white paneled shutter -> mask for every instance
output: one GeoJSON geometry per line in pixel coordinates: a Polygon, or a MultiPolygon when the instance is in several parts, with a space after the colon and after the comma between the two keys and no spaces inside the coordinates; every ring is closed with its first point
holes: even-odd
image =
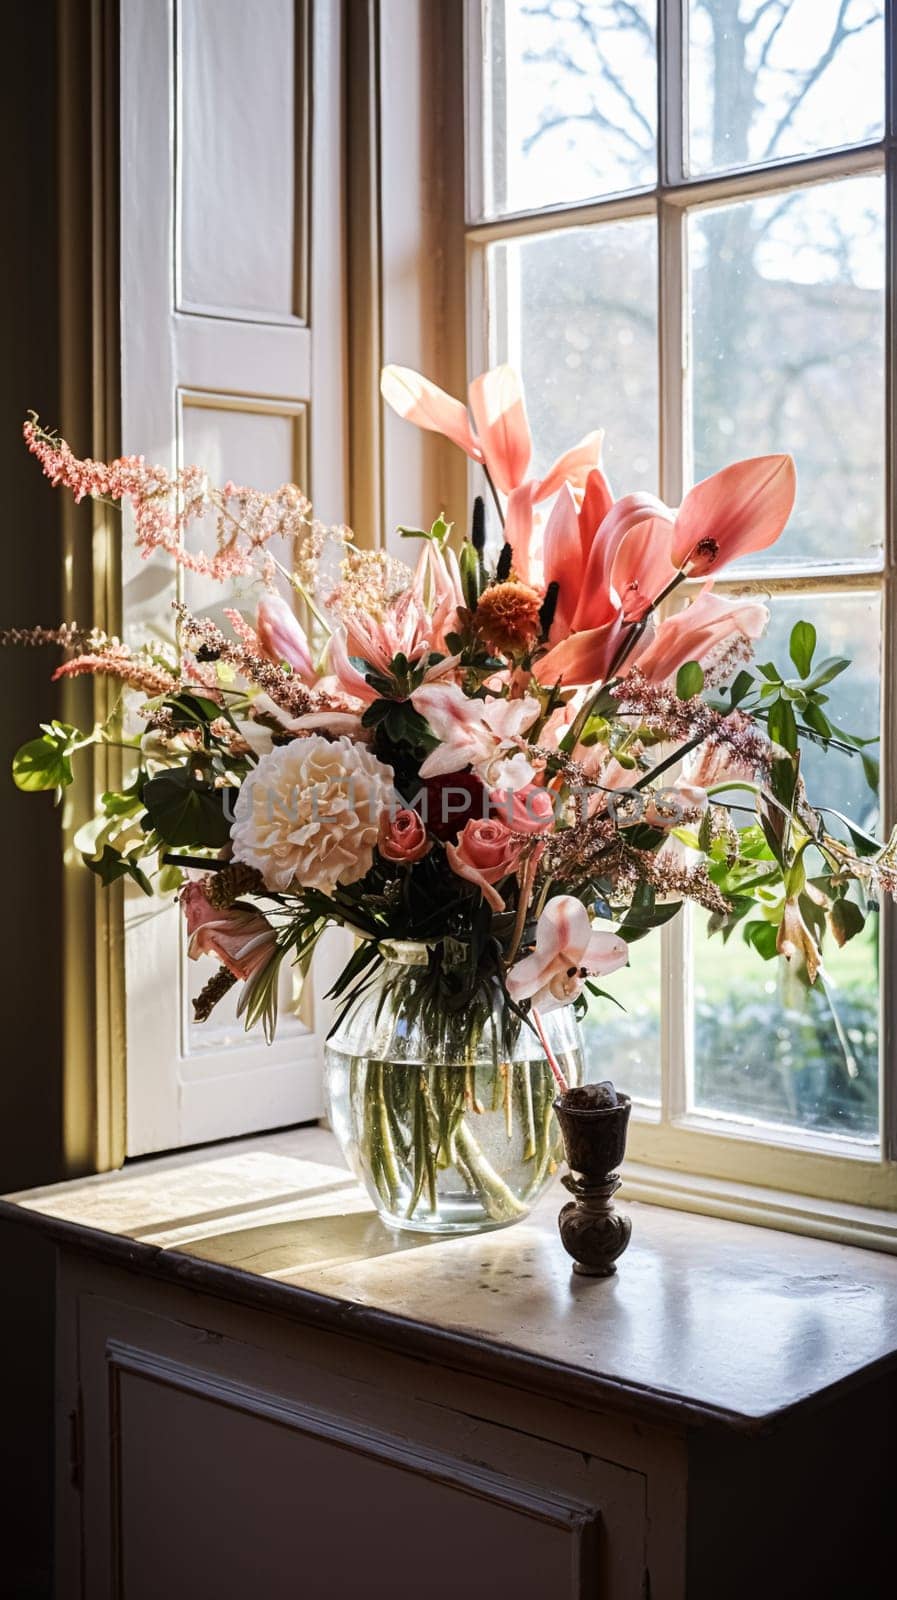
{"type": "MultiPolygon", "coordinates": [[[[340,222],[340,5],[310,0],[122,0],[122,447],[171,467],[196,460],[215,477],[271,489],[288,479],[302,484],[327,522],[345,518],[343,271],[340,222]]],[[[210,962],[186,963],[178,908],[146,900],[138,892],[128,901],[126,935],[128,1078],[128,1154],[136,1155],[311,1119],[321,1112],[320,1064],[323,976],[320,972],[298,1015],[283,1016],[274,1046],[246,1033],[223,1004],[204,1027],[193,1024],[190,998],[214,969],[210,962]]],[[[169,603],[179,592],[192,608],[213,613],[235,599],[214,585],[138,559],[126,548],[124,562],[124,624],[128,638],[171,629],[169,603]]]]}

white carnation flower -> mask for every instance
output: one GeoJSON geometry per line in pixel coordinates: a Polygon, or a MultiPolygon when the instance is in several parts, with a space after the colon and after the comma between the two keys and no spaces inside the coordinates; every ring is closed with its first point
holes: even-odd
{"type": "Polygon", "coordinates": [[[332,740],[313,734],[275,748],[261,758],[243,783],[236,804],[232,838],[235,858],[257,869],[270,890],[282,892],[311,886],[329,893],[336,883],[349,884],[363,877],[371,867],[382,811],[401,804],[394,788],[394,772],[366,749],[345,736],[332,740]]]}

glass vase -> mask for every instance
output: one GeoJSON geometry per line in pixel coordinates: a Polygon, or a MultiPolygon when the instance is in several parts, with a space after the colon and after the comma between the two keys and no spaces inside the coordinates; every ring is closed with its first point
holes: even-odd
{"type": "MultiPolygon", "coordinates": [[[[330,1120],[347,1161],[364,1184],[383,1221],[396,1228],[439,1233],[473,1232],[506,1225],[523,1217],[555,1171],[563,1146],[552,1106],[558,1088],[535,1031],[507,1008],[498,984],[482,985],[474,999],[455,1008],[435,1001],[426,945],[394,942],[382,945],[383,964],[331,1033],[325,1049],[325,1086],[330,1120]]],[[[580,1082],[582,1070],[581,1038],[572,1007],[566,1006],[545,1014],[543,1025],[551,1050],[571,1086],[580,1082]]]]}

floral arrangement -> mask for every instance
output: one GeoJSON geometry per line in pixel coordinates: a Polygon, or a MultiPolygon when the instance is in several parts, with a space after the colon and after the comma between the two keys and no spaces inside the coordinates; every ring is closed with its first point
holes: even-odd
{"type": "Polygon", "coordinates": [[[413,565],[354,546],[349,529],[324,527],[294,484],[268,495],[230,482],[218,488],[194,465],[173,476],[133,456],[108,464],[81,459],[31,417],[24,438],[54,485],[132,507],[138,547],[222,581],[256,579],[262,587],[253,616],[230,607],[227,630],[176,605],[176,643],[133,646],[76,625],[10,632],[4,642],[57,645],[67,652],[54,677],[104,673],[122,684],[125,716],[86,731],[53,721],[16,754],[12,771],[20,789],[63,791],[80,749],[110,739],[124,744],[133,764],[123,789],[100,796],[95,823],[77,839],[87,866],[107,884],[125,876],[145,891],[178,894],[193,958],[212,955],[218,964],[195,1005],[202,1020],[236,983],[246,1024],[275,1028],[279,970],[287,962],[304,974],[325,926],[340,923],[359,939],[334,991],[344,1009],[372,978],[387,940],[426,945],[425,992],[445,1014],[475,1015],[477,996],[500,990],[507,1015],[540,1036],[559,1081],[542,1017],[601,989],[594,981],[626,963],[630,945],[691,901],[709,911],[711,933],[743,936],[765,960],[783,956],[809,985],[824,977],[822,946],[854,937],[881,892],[895,888],[895,852],[805,794],[800,753],[806,742],[862,753],[868,743],[833,723],[827,689],[849,662],[817,658],[814,624],[801,620],[791,633],[789,665],[752,664],[768,615],[759,598],[722,599],[712,580],[733,558],[768,547],[782,534],[795,498],[795,467],[787,454],[737,462],[696,485],[675,510],[645,492],[615,498],[600,465],[601,433],[591,432],[539,478],[530,475],[531,441],[519,381],[506,366],[475,379],[467,407],[409,369],[386,368],[382,394],[403,418],[449,437],[481,468],[498,534],[491,554],[484,499],[476,499],[470,533],[456,545],[446,520],[401,534],[420,546],[413,565]],[[212,554],[189,552],[190,526],[212,517],[217,532],[212,554]],[[273,537],[293,546],[288,570],[269,554],[273,537]]]}

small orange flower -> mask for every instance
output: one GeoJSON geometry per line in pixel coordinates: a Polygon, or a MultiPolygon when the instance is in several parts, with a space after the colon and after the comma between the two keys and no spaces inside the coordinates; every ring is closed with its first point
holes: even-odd
{"type": "Polygon", "coordinates": [[[541,630],[539,616],[542,600],[538,592],[518,580],[494,584],[481,595],[474,615],[476,630],[490,648],[515,654],[530,648],[539,637],[541,630]]]}

